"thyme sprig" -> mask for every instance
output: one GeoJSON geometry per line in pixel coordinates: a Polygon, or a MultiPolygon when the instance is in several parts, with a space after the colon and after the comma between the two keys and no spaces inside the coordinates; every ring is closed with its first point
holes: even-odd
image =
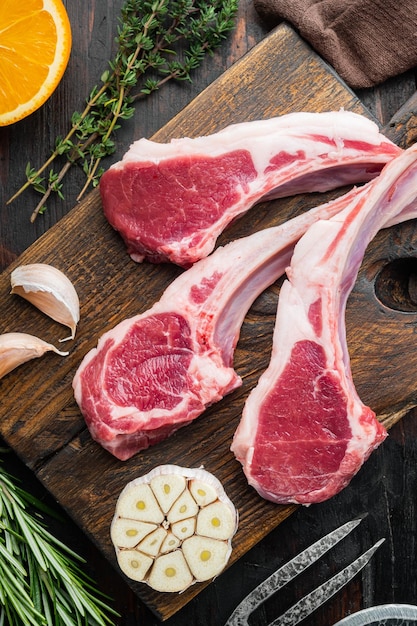
{"type": "Polygon", "coordinates": [[[114,623],[111,617],[118,614],[106,603],[106,597],[94,589],[94,582],[79,567],[84,560],[49,532],[43,522],[39,512],[49,511],[44,504],[18,486],[15,479],[0,467],[0,624],[11,626],[108,626],[114,623]]]}
{"type": "Polygon", "coordinates": [[[45,204],[52,192],[63,198],[63,179],[73,164],[79,163],[85,175],[85,183],[77,198],[78,202],[90,186],[96,187],[104,170],[101,164],[103,158],[115,152],[114,134],[122,121],[131,118],[135,111],[135,103],[154,93],[170,80],[190,81],[192,72],[200,66],[206,54],[212,54],[233,27],[239,0],[214,0],[210,3],[199,0],[158,0],[150,2],[143,0],[127,0],[122,8],[116,40],[117,48],[115,56],[101,76],[101,86],[95,86],[89,95],[83,113],[75,112],[72,117],[70,130],[64,138],[58,137],[50,157],[37,170],[28,164],[26,170],[27,182],[8,200],[8,204],[30,186],[43,196],[31,215],[32,223],[38,214],[45,211],[45,204]],[[56,158],[66,156],[66,161],[58,172],[51,167],[56,158]]]}

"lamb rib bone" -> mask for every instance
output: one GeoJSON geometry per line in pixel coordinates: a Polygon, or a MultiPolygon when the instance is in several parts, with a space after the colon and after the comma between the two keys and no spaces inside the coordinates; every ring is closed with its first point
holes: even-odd
{"type": "Polygon", "coordinates": [[[113,165],[101,178],[100,187],[104,213],[110,224],[120,233],[132,258],[139,262],[145,259],[153,262],[170,261],[186,268],[211,252],[220,233],[234,220],[262,200],[285,197],[299,193],[330,190],[345,185],[368,181],[376,176],[386,162],[402,151],[380,133],[375,123],[361,115],[343,110],[322,113],[293,113],[274,118],[231,125],[217,133],[205,137],[173,139],[170,143],[160,144],[143,138],[133,144],[121,161],[113,165]]]}
{"type": "Polygon", "coordinates": [[[264,498],[279,503],[293,502],[307,504],[323,501],[338,493],[349,482],[372,452],[386,438],[386,432],[371,409],[363,404],[357,394],[351,374],[345,327],[345,309],[348,296],[352,289],[367,246],[379,229],[417,216],[417,144],[386,165],[378,178],[364,186],[363,191],[351,200],[344,210],[331,218],[314,223],[296,245],[287,276],[280,291],[270,364],[248,397],[231,448],[243,467],[247,480],[264,498]]]}
{"type": "Polygon", "coordinates": [[[160,441],[197,417],[209,406],[240,385],[241,380],[232,367],[235,347],[245,315],[256,297],[283,274],[290,260],[294,244],[314,221],[333,215],[361,191],[355,188],[347,194],[333,201],[310,210],[276,227],[269,228],[219,248],[209,257],[200,261],[173,281],[156,304],[149,310],[122,322],[101,337],[96,348],[87,353],[77,371],[73,383],[75,397],[93,438],[116,457],[124,461],[137,452],[160,441]]]}

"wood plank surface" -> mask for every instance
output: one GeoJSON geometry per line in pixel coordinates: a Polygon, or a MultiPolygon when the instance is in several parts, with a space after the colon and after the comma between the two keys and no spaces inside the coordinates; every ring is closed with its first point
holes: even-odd
{"type": "MultiPolygon", "coordinates": [[[[258,298],[245,320],[235,357],[235,368],[242,377],[243,386],[171,438],[122,464],[92,441],[72,396],[71,379],[84,354],[95,345],[100,335],[125,318],[150,308],[181,269],[168,265],[133,264],[117,234],[109,227],[102,214],[97,190],[32,245],[0,277],[3,332],[20,330],[33,333],[55,344],[66,332],[18,297],[10,296],[10,271],[18,264],[41,261],[60,267],[73,281],[81,299],[81,319],[75,341],[69,344],[70,356],[63,358],[51,354],[24,365],[0,381],[2,396],[0,434],[112,563],[116,564],[109,536],[109,527],[118,495],[128,481],[162,463],[175,463],[189,467],[203,465],[220,479],[239,510],[240,522],[231,561],[236,561],[289,515],[295,507],[273,505],[261,499],[247,484],[229,448],[246,396],[268,363],[279,285],[275,285],[258,298]]],[[[214,132],[229,123],[264,118],[293,111],[320,111],[343,108],[369,115],[357,98],[288,26],[282,24],[153,136],[158,142],[185,135],[192,136],[214,132]]],[[[397,277],[394,260],[404,258],[417,244],[412,224],[382,231],[369,248],[347,311],[347,331],[355,382],[362,399],[378,412],[388,428],[417,403],[412,373],[417,359],[411,340],[417,319],[409,289],[397,277]],[[381,304],[389,281],[398,291],[397,303],[381,304]]],[[[281,222],[331,196],[314,194],[259,205],[226,231],[219,244],[281,222]]],[[[128,583],[162,621],[173,615],[206,585],[196,585],[181,595],[154,593],[142,584],[128,583]]]]}

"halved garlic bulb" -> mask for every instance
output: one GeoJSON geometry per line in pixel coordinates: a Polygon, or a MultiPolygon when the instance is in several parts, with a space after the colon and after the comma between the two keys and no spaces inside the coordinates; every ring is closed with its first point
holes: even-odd
{"type": "Polygon", "coordinates": [[[181,592],[195,582],[209,580],[217,576],[226,566],[232,550],[232,538],[237,530],[238,520],[237,510],[226,494],[220,481],[212,474],[201,468],[186,468],[174,465],[162,465],[127,484],[119,495],[110,530],[111,538],[115,548],[119,567],[130,579],[143,582],[159,592],[181,592]]]}
{"type": "Polygon", "coordinates": [[[51,265],[40,263],[34,263],[20,266],[14,269],[11,274],[11,293],[19,295],[30,302],[44,313],[56,321],[70,328],[71,332],[70,336],[59,341],[74,339],[80,315],[80,308],[78,295],[72,283],[64,273],[51,265]]]}
{"type": "Polygon", "coordinates": [[[20,365],[32,359],[40,357],[48,351],[52,351],[61,356],[67,356],[69,352],[62,352],[58,350],[52,345],[42,340],[35,336],[25,333],[15,332],[5,333],[0,335],[0,378],[1,378],[20,365]]]}

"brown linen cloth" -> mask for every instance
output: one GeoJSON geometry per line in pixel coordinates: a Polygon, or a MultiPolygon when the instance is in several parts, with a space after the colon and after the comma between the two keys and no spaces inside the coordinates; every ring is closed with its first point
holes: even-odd
{"type": "Polygon", "coordinates": [[[272,26],[284,20],[292,24],[303,38],[325,59],[329,62],[343,79],[353,88],[362,88],[374,86],[391,77],[417,66],[417,0],[254,0],[254,6],[261,17],[272,26]]]}

